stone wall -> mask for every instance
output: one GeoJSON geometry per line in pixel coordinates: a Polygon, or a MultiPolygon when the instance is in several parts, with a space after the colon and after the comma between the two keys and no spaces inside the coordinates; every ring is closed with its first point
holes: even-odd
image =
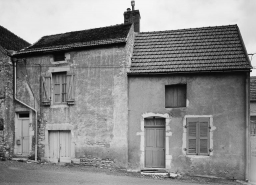
{"type": "Polygon", "coordinates": [[[0,133],[0,156],[4,156],[9,157],[13,154],[13,136],[14,122],[13,105],[12,76],[12,66],[10,62],[11,61],[9,57],[3,52],[0,51],[0,104],[0,121],[2,125],[3,129],[0,133]]]}
{"type": "Polygon", "coordinates": [[[32,107],[36,107],[39,113],[38,122],[38,136],[39,156],[45,159],[49,157],[48,150],[49,146],[47,126],[49,129],[51,124],[60,128],[64,124],[70,125],[71,131],[72,158],[79,158],[88,155],[98,158],[108,158],[115,161],[116,165],[127,166],[128,144],[127,136],[128,130],[128,91],[127,68],[130,64],[132,52],[134,37],[133,27],[132,26],[126,44],[121,44],[113,46],[96,47],[74,51],[66,51],[68,57],[67,61],[61,64],[55,64],[52,62],[53,54],[48,54],[31,57],[27,57],[25,61],[19,61],[17,68],[17,97],[24,102],[32,107]],[[42,99],[42,90],[40,90],[40,80],[42,76],[47,73],[52,73],[58,71],[72,71],[75,76],[75,105],[69,105],[65,104],[55,105],[52,100],[50,106],[45,106],[40,103],[42,99]]]}

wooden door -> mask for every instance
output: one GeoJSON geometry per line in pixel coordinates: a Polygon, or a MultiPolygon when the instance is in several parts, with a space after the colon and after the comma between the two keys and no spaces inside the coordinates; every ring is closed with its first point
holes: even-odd
{"type": "Polygon", "coordinates": [[[22,122],[22,137],[21,135],[22,143],[21,141],[22,147],[22,155],[29,155],[29,119],[25,119],[21,120],[22,122]]]}
{"type": "Polygon", "coordinates": [[[70,131],[60,131],[59,134],[60,140],[59,138],[60,154],[60,162],[70,162],[71,158],[70,160],[71,154],[70,156],[71,149],[70,138],[71,140],[70,135],[70,131]]]}
{"type": "Polygon", "coordinates": [[[22,118],[21,120],[19,116],[16,124],[17,128],[17,132],[15,133],[15,137],[17,148],[17,152],[16,154],[22,155],[26,156],[29,155],[29,118],[22,118]]]}
{"type": "Polygon", "coordinates": [[[55,131],[49,131],[49,159],[50,161],[55,163],[62,162],[70,162],[71,160],[71,154],[70,156],[71,148],[71,139],[70,135],[71,135],[70,131],[62,131],[56,130],[58,131],[53,130],[55,131]]]}
{"type": "Polygon", "coordinates": [[[161,118],[154,118],[150,119],[145,119],[145,167],[148,168],[164,168],[165,166],[165,119],[161,118]]]}

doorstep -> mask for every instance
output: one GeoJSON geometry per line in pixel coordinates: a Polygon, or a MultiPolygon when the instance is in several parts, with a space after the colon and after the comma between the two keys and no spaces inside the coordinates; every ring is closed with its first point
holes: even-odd
{"type": "Polygon", "coordinates": [[[166,177],[167,177],[169,176],[169,172],[164,169],[143,169],[145,170],[141,170],[141,174],[144,175],[161,176],[166,177]]]}

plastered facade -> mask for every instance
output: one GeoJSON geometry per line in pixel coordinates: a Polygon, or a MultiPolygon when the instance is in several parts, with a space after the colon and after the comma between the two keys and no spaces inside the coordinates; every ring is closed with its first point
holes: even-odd
{"type": "Polygon", "coordinates": [[[24,60],[17,63],[17,98],[21,100],[32,107],[35,107],[38,112],[38,154],[42,159],[47,160],[49,147],[48,134],[49,130],[71,130],[71,158],[77,158],[86,157],[87,155],[96,157],[113,159],[117,165],[123,166],[127,166],[128,144],[127,131],[128,133],[128,89],[127,68],[130,64],[133,47],[134,36],[133,27],[131,27],[126,43],[108,46],[101,46],[73,51],[65,51],[66,61],[57,63],[53,62],[53,54],[48,54],[31,56],[27,56],[24,60]],[[60,72],[67,72],[71,70],[74,72],[75,101],[75,105],[59,104],[54,104],[52,100],[49,106],[41,104],[42,96],[42,91],[40,88],[40,80],[41,76],[47,73],[60,72]]]}
{"type": "Polygon", "coordinates": [[[209,74],[165,75],[129,76],[129,144],[128,159],[129,169],[137,171],[144,168],[142,161],[143,156],[142,145],[144,145],[142,128],[143,118],[149,113],[153,115],[166,115],[167,119],[166,130],[168,129],[171,134],[166,139],[166,153],[167,153],[165,169],[171,172],[183,173],[193,175],[203,175],[241,179],[245,179],[245,128],[246,124],[245,115],[245,74],[241,73],[213,73],[209,74]],[[185,150],[186,146],[186,130],[184,126],[187,117],[206,117],[210,118],[210,147],[211,151],[208,156],[199,156],[187,155],[185,150]],[[186,84],[187,88],[186,107],[178,108],[165,108],[165,85],[180,84],[186,84]]]}

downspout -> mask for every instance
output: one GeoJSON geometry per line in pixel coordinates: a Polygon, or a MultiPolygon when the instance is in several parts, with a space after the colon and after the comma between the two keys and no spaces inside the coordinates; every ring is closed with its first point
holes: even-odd
{"type": "Polygon", "coordinates": [[[17,93],[16,89],[17,91],[16,87],[17,89],[16,76],[17,73],[16,68],[16,61],[13,60],[13,59],[12,57],[13,66],[14,75],[13,76],[13,80],[14,92],[13,94],[14,100],[18,102],[28,108],[34,111],[35,113],[35,162],[37,162],[37,139],[38,141],[37,136],[37,111],[32,107],[24,103],[16,98],[16,91],[17,93]]]}
{"type": "Polygon", "coordinates": [[[250,102],[250,73],[248,72],[246,72],[246,90],[245,94],[246,98],[246,137],[245,160],[246,164],[245,169],[246,167],[245,175],[245,179],[247,182],[250,178],[250,131],[250,102]]]}

